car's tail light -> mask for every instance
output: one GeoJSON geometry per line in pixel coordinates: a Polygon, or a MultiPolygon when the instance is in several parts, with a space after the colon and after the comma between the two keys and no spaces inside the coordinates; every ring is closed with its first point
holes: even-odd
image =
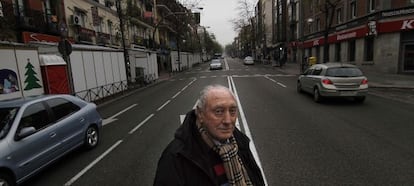
{"type": "Polygon", "coordinates": [[[368,80],[367,79],[363,79],[361,82],[361,86],[362,85],[368,84],[368,80]]]}
{"type": "Polygon", "coordinates": [[[323,79],[322,82],[323,84],[330,85],[334,83],[329,79],[323,79]]]}

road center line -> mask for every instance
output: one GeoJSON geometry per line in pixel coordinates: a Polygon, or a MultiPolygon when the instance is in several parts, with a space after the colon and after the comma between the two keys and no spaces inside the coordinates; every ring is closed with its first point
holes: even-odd
{"type": "Polygon", "coordinates": [[[269,185],[267,184],[267,180],[264,172],[262,166],[261,162],[259,158],[258,153],[254,144],[254,141],[251,134],[250,130],[248,126],[247,120],[243,111],[242,106],[237,93],[237,89],[236,88],[232,77],[230,75],[230,81],[232,85],[234,95],[235,95],[238,106],[239,111],[243,126],[245,134],[250,138],[250,148],[255,159],[262,173],[265,183],[265,185],[269,185]]]}
{"type": "Polygon", "coordinates": [[[170,100],[167,101],[161,106],[156,110],[159,111],[169,103],[172,101],[170,100]]]}
{"type": "Polygon", "coordinates": [[[150,115],[144,120],[140,123],[134,128],[130,131],[129,130],[129,134],[131,134],[135,132],[137,130],[151,118],[155,115],[153,114],[150,115]]]}
{"type": "Polygon", "coordinates": [[[114,149],[118,146],[124,141],[120,140],[119,140],[102,154],[87,166],[76,175],[63,185],[68,186],[69,186],[73,184],[76,181],[90,169],[95,165],[107,155],[114,149]]]}

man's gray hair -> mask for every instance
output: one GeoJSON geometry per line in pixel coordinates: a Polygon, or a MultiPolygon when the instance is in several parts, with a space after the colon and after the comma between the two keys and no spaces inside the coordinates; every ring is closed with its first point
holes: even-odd
{"type": "Polygon", "coordinates": [[[197,110],[202,111],[204,110],[206,105],[207,97],[211,90],[216,89],[222,89],[227,91],[235,98],[234,94],[232,93],[230,89],[222,85],[216,84],[212,85],[209,85],[203,88],[203,89],[200,93],[200,95],[197,101],[196,108],[197,110]]]}

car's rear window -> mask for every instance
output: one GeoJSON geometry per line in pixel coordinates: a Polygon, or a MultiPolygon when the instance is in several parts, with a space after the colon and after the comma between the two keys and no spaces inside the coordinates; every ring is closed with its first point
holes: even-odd
{"type": "Polygon", "coordinates": [[[353,67],[337,67],[333,68],[328,68],[325,76],[336,77],[356,77],[363,76],[363,74],[361,70],[357,68],[353,67]]]}
{"type": "Polygon", "coordinates": [[[18,110],[19,109],[14,107],[12,108],[0,108],[0,140],[4,138],[6,136],[10,129],[15,117],[18,110]]]}
{"type": "Polygon", "coordinates": [[[221,63],[220,60],[212,60],[211,63],[221,63]]]}

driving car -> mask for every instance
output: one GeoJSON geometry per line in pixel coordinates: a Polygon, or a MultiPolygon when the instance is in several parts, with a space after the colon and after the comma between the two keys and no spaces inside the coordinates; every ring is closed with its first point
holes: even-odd
{"type": "Polygon", "coordinates": [[[212,59],[210,65],[210,70],[221,69],[223,68],[222,65],[221,59],[212,59]]]}
{"type": "Polygon", "coordinates": [[[313,95],[314,102],[320,102],[326,97],[349,97],[353,98],[357,102],[364,102],[368,91],[368,81],[361,70],[356,66],[351,64],[341,63],[326,63],[322,64],[316,64],[312,66],[299,76],[297,80],[297,92],[307,92],[313,95]]]}
{"type": "Polygon", "coordinates": [[[15,185],[23,182],[37,173],[48,165],[57,160],[64,155],[81,146],[90,149],[96,147],[99,141],[99,135],[102,125],[102,118],[96,109],[96,105],[82,100],[74,96],[61,94],[63,95],[45,95],[0,101],[0,185],[15,185]]]}
{"type": "Polygon", "coordinates": [[[253,65],[254,63],[254,61],[252,57],[250,56],[248,56],[244,58],[244,64],[247,65],[253,65]]]}

